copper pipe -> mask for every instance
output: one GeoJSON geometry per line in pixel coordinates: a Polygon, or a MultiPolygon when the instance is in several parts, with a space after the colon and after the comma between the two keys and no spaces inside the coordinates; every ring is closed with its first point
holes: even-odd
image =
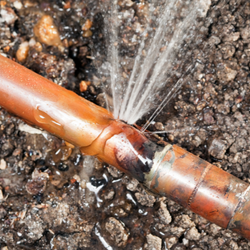
{"type": "Polygon", "coordinates": [[[141,132],[133,127],[113,118],[112,114],[106,110],[53,83],[7,58],[0,56],[0,106],[34,126],[38,126],[79,147],[84,154],[93,155],[114,166],[137,179],[153,192],[169,197],[176,202],[224,228],[229,228],[250,240],[250,189],[248,184],[224,171],[177,146],[168,144],[164,147],[157,145],[144,136],[141,132]]]}

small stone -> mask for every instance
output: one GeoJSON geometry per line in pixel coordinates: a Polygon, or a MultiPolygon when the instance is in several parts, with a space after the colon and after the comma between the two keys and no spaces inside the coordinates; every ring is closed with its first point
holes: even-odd
{"type": "Polygon", "coordinates": [[[185,229],[181,227],[173,227],[170,229],[172,234],[177,235],[175,236],[180,237],[185,231],[185,229]]]}
{"type": "Polygon", "coordinates": [[[182,242],[184,246],[187,246],[189,242],[189,240],[185,238],[183,238],[182,242]]]}
{"type": "Polygon", "coordinates": [[[149,234],[146,236],[147,242],[147,244],[145,244],[145,250],[161,250],[162,242],[161,238],[158,237],[151,234],[149,234]]]}
{"type": "Polygon", "coordinates": [[[215,123],[214,116],[213,118],[213,113],[210,109],[209,111],[205,111],[204,114],[204,120],[205,124],[210,125],[215,123]]]}
{"type": "Polygon", "coordinates": [[[80,90],[80,92],[85,92],[88,88],[88,86],[92,83],[89,81],[81,81],[79,86],[80,90]]]}
{"type": "Polygon", "coordinates": [[[88,37],[92,36],[92,31],[88,30],[86,31],[84,31],[82,35],[84,37],[88,37]]]}
{"type": "Polygon", "coordinates": [[[217,75],[219,79],[220,80],[224,82],[226,82],[233,81],[235,78],[238,72],[237,71],[230,68],[225,65],[224,64],[224,68],[221,70],[217,72],[217,75]]]}
{"type": "Polygon", "coordinates": [[[45,223],[42,221],[43,220],[31,212],[22,220],[20,220],[20,224],[28,229],[25,230],[25,234],[27,235],[27,237],[34,241],[39,240],[43,235],[44,231],[46,227],[45,223]]]}
{"type": "Polygon", "coordinates": [[[36,42],[35,46],[34,44],[34,48],[37,52],[41,52],[43,48],[42,47],[41,43],[40,42],[36,42]]]}
{"type": "Polygon", "coordinates": [[[165,242],[167,249],[172,249],[170,248],[178,242],[178,238],[175,236],[170,236],[166,238],[165,241],[165,242]]]}
{"type": "Polygon", "coordinates": [[[22,149],[18,148],[17,148],[13,151],[12,155],[15,156],[17,156],[21,154],[22,153],[22,149]]]}
{"type": "Polygon", "coordinates": [[[32,174],[32,179],[27,181],[26,188],[27,192],[31,194],[31,195],[35,195],[40,194],[44,192],[46,188],[46,184],[49,177],[47,173],[43,172],[39,172],[36,168],[32,174]]]}
{"type": "Polygon", "coordinates": [[[210,155],[218,159],[223,159],[224,156],[227,148],[226,144],[221,140],[216,138],[214,138],[211,143],[209,149],[208,147],[208,151],[209,155],[210,155]]]}
{"type": "Polygon", "coordinates": [[[126,186],[128,190],[133,191],[133,192],[137,190],[137,187],[139,183],[138,180],[133,178],[127,185],[128,186],[126,186]]]}
{"type": "Polygon", "coordinates": [[[0,200],[1,202],[4,198],[1,186],[0,188],[0,200]]]}
{"type": "Polygon", "coordinates": [[[214,45],[216,45],[220,43],[221,42],[220,38],[215,36],[211,36],[209,39],[209,44],[214,45]]]}
{"type": "Polygon", "coordinates": [[[61,42],[58,30],[54,23],[53,19],[52,17],[48,15],[44,15],[38,22],[34,27],[34,29],[33,30],[35,35],[41,43],[43,43],[49,46],[57,46],[61,45],[61,42]]]}
{"type": "Polygon", "coordinates": [[[5,170],[7,167],[6,161],[3,159],[1,159],[0,162],[0,170],[5,170]]]}
{"type": "Polygon", "coordinates": [[[228,42],[233,42],[237,41],[240,37],[240,32],[235,32],[231,33],[227,35],[223,38],[223,41],[228,42]]]}
{"type": "Polygon", "coordinates": [[[250,25],[247,26],[241,30],[241,34],[240,32],[242,38],[244,39],[242,40],[246,40],[250,39],[250,25]]]}
{"type": "Polygon", "coordinates": [[[74,179],[75,179],[79,184],[81,180],[79,176],[80,175],[74,175],[73,178],[74,179]]]}
{"type": "Polygon", "coordinates": [[[194,222],[192,221],[188,215],[181,215],[177,217],[176,217],[175,221],[177,225],[185,229],[190,228],[195,226],[194,222]]]}
{"type": "Polygon", "coordinates": [[[85,189],[87,185],[87,184],[86,180],[82,180],[80,183],[80,187],[83,189],[85,189]]]}
{"type": "Polygon", "coordinates": [[[160,207],[158,211],[158,215],[161,222],[162,223],[166,225],[170,223],[172,220],[172,218],[167,208],[165,203],[162,201],[160,201],[160,207]]]}
{"type": "Polygon", "coordinates": [[[154,204],[156,200],[154,196],[149,194],[144,190],[143,191],[139,193],[140,192],[135,193],[135,196],[137,200],[141,205],[149,207],[153,207],[154,204]]]}
{"type": "Polygon", "coordinates": [[[19,1],[15,1],[13,4],[14,7],[18,10],[22,9],[23,6],[21,2],[19,1]]]}
{"type": "Polygon", "coordinates": [[[114,190],[111,190],[109,191],[103,195],[103,198],[106,200],[112,200],[114,198],[115,192],[114,190]]]}
{"type": "Polygon", "coordinates": [[[10,155],[13,151],[14,149],[13,142],[11,140],[7,139],[2,145],[1,147],[1,151],[0,152],[3,157],[10,155]]]}
{"type": "Polygon", "coordinates": [[[135,4],[135,2],[131,0],[125,0],[126,4],[126,6],[130,7],[135,4]]]}
{"type": "Polygon", "coordinates": [[[111,238],[115,243],[118,247],[125,247],[127,243],[128,237],[129,235],[127,231],[121,222],[116,219],[112,217],[110,217],[105,224],[105,228],[109,233],[111,237],[111,238]]]}
{"type": "Polygon", "coordinates": [[[202,141],[200,137],[196,135],[194,138],[194,140],[192,142],[195,147],[197,147],[201,145],[202,143],[202,141]]]}
{"type": "Polygon", "coordinates": [[[0,22],[4,22],[9,25],[14,24],[15,20],[16,22],[17,16],[14,11],[13,9],[9,8],[1,8],[0,13],[0,22]]]}
{"type": "Polygon", "coordinates": [[[89,30],[92,26],[92,20],[91,22],[88,18],[84,24],[83,23],[82,30],[85,31],[89,30]]]}
{"type": "Polygon", "coordinates": [[[213,236],[217,235],[221,229],[222,228],[214,224],[210,224],[209,229],[211,232],[213,236]]]}
{"type": "Polygon", "coordinates": [[[12,123],[10,123],[6,126],[5,131],[8,135],[12,135],[10,134],[14,133],[15,129],[15,125],[12,123]]]}
{"type": "Polygon", "coordinates": [[[196,240],[196,241],[200,239],[200,234],[197,229],[196,227],[192,227],[186,234],[185,237],[189,240],[196,240]]]}
{"type": "Polygon", "coordinates": [[[221,46],[221,51],[223,55],[223,58],[226,59],[227,59],[233,56],[235,52],[235,48],[232,44],[228,43],[226,43],[221,46]]]}
{"type": "Polygon", "coordinates": [[[154,126],[155,126],[156,130],[161,131],[165,130],[164,129],[164,127],[162,123],[160,122],[156,122],[154,126]]]}
{"type": "Polygon", "coordinates": [[[100,106],[105,108],[106,106],[106,97],[104,93],[100,93],[100,95],[99,93],[96,99],[97,104],[100,106]]]}
{"type": "Polygon", "coordinates": [[[239,247],[237,243],[235,241],[231,240],[229,243],[230,249],[237,250],[239,249],[239,247]]]}
{"type": "Polygon", "coordinates": [[[110,175],[111,175],[115,178],[121,178],[123,176],[123,172],[122,172],[116,168],[110,165],[107,167],[107,169],[108,171],[110,175]]]}
{"type": "Polygon", "coordinates": [[[18,61],[22,63],[25,62],[26,59],[28,55],[29,49],[29,44],[28,42],[24,42],[20,44],[18,49],[16,53],[16,57],[18,61]]]}
{"type": "Polygon", "coordinates": [[[225,115],[229,113],[230,111],[230,107],[228,102],[223,103],[225,104],[221,104],[217,105],[217,109],[219,113],[221,113],[225,115]]]}

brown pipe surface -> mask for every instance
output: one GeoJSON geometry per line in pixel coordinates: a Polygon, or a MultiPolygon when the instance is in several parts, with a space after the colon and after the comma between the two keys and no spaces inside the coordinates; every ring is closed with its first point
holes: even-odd
{"type": "Polygon", "coordinates": [[[27,122],[42,128],[78,146],[88,146],[94,141],[109,124],[113,119],[113,115],[106,110],[95,105],[74,93],[59,86],[39,75],[16,63],[0,55],[0,86],[1,106],[13,114],[17,115],[27,122]]]}
{"type": "Polygon", "coordinates": [[[0,55],[0,106],[23,119],[30,124],[38,126],[79,147],[84,154],[94,155],[100,159],[114,166],[137,179],[154,192],[169,197],[183,206],[211,221],[225,228],[229,228],[250,240],[250,189],[248,184],[177,146],[168,145],[164,148],[155,144],[148,139],[138,130],[120,121],[114,119],[108,111],[95,105],[71,92],[34,73],[20,65],[0,55]]]}
{"type": "Polygon", "coordinates": [[[185,207],[200,215],[210,221],[224,228],[229,228],[242,235],[246,238],[250,239],[250,190],[249,185],[236,177],[211,164],[175,145],[173,145],[166,155],[158,168],[155,172],[154,177],[151,183],[150,188],[152,191],[168,197],[185,207]]]}

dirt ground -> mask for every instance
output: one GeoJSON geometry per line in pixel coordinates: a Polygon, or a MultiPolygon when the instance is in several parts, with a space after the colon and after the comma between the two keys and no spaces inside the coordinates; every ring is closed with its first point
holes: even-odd
{"type": "MultiPolygon", "coordinates": [[[[228,230],[222,229],[164,197],[155,196],[146,192],[139,183],[110,166],[98,162],[90,157],[83,157],[77,149],[68,147],[66,143],[47,133],[30,127],[0,108],[0,249],[72,249],[76,250],[109,249],[146,249],[150,250],[173,249],[177,250],[192,249],[250,249],[250,242],[228,230]]],[[[213,0],[207,16],[200,24],[196,40],[197,46],[192,50],[192,55],[196,62],[195,70],[185,80],[183,87],[157,119],[151,130],[163,130],[168,132],[161,135],[165,140],[180,146],[247,182],[250,182],[250,168],[248,160],[250,156],[249,124],[250,108],[249,96],[250,82],[250,4],[248,0],[213,0]]],[[[103,104],[103,97],[96,71],[97,62],[93,62],[92,54],[98,50],[105,51],[103,32],[103,19],[96,1],[69,0],[64,2],[55,0],[51,1],[8,0],[0,2],[0,53],[12,58],[30,69],[96,103],[103,104]],[[51,28],[49,34],[43,34],[44,26],[51,28]]],[[[134,21],[138,21],[147,2],[125,0],[120,2],[121,8],[128,10],[134,21]]]]}

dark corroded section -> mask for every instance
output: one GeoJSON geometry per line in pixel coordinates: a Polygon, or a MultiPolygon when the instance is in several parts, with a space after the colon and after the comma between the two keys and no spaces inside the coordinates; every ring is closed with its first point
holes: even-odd
{"type": "Polygon", "coordinates": [[[157,145],[149,140],[145,137],[137,130],[131,127],[129,129],[128,127],[120,134],[116,136],[120,138],[120,142],[114,149],[114,153],[115,157],[120,169],[126,173],[132,176],[142,183],[144,183],[146,180],[145,174],[148,174],[151,170],[153,165],[153,161],[155,153],[162,150],[163,148],[157,145]]]}

